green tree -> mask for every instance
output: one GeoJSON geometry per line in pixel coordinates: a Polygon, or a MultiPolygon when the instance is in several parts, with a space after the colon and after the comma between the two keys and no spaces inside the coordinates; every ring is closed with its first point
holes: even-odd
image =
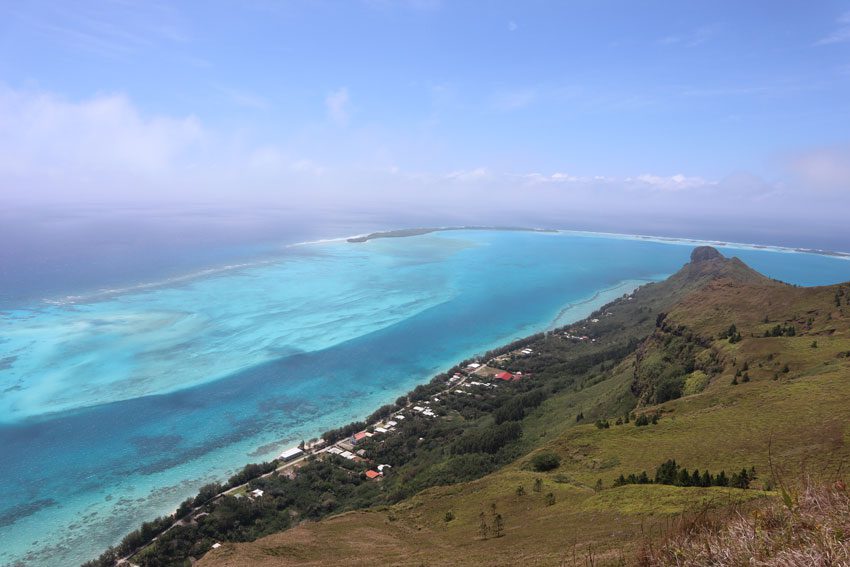
{"type": "Polygon", "coordinates": [[[544,472],[556,469],[560,464],[560,457],[556,454],[548,451],[539,453],[533,457],[531,463],[534,470],[538,472],[544,472]]]}
{"type": "Polygon", "coordinates": [[[501,537],[503,534],[504,526],[504,522],[501,514],[497,513],[494,518],[493,531],[495,537],[501,537]]]}
{"type": "Polygon", "coordinates": [[[479,515],[479,525],[478,534],[481,539],[485,539],[489,536],[490,528],[485,516],[483,510],[479,515]]]}

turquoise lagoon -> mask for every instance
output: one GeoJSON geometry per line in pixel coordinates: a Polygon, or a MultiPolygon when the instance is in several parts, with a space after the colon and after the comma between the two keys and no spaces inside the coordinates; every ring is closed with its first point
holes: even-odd
{"type": "MultiPolygon", "coordinates": [[[[207,270],[190,277],[73,297],[59,297],[2,312],[0,327],[0,565],[73,565],[94,557],[144,520],[169,512],[204,483],[224,479],[246,463],[272,458],[285,448],[354,419],[359,419],[458,361],[519,337],[584,317],[600,305],[647,282],[664,278],[685,263],[694,243],[593,234],[448,230],[415,237],[379,239],[360,244],[334,241],[291,246],[276,258],[207,270]]],[[[801,285],[818,285],[850,280],[850,260],[776,249],[719,245],[726,255],[736,255],[769,276],[801,285]]]]}

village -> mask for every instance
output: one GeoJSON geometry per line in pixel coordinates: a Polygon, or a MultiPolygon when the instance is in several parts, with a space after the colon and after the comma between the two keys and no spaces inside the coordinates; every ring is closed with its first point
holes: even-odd
{"type": "MultiPolygon", "coordinates": [[[[368,440],[381,441],[397,432],[401,423],[413,416],[431,419],[439,418],[444,411],[441,404],[447,395],[472,395],[477,391],[498,388],[500,384],[528,379],[530,375],[520,372],[512,373],[499,366],[511,360],[533,355],[534,351],[529,348],[522,348],[494,357],[485,363],[471,362],[451,375],[446,382],[447,387],[427,400],[410,403],[387,418],[367,424],[365,428],[348,437],[328,445],[323,438],[285,450],[276,458],[282,465],[273,472],[294,477],[306,458],[311,455],[322,458],[333,455],[357,463],[374,465],[363,473],[366,479],[380,481],[392,468],[390,464],[370,462],[362,445],[368,440]]],[[[230,492],[235,495],[244,494],[251,498],[263,497],[263,490],[240,491],[238,486],[230,492]]]]}
{"type": "MultiPolygon", "coordinates": [[[[505,369],[512,361],[531,357],[536,353],[530,347],[521,347],[497,355],[483,362],[472,361],[456,370],[447,378],[445,388],[426,400],[408,403],[389,417],[366,424],[362,430],[330,444],[323,439],[317,439],[283,451],[276,460],[281,465],[270,474],[283,474],[293,479],[308,457],[325,458],[333,456],[369,466],[362,474],[368,480],[379,481],[391,472],[391,464],[372,462],[363,448],[365,442],[371,440],[381,443],[388,437],[396,433],[402,422],[414,416],[430,419],[435,419],[445,414],[444,400],[451,395],[469,396],[479,392],[497,388],[506,383],[514,383],[532,378],[531,374],[520,372],[511,372],[505,369]]],[[[588,326],[600,323],[601,318],[613,316],[613,311],[606,310],[593,317],[554,332],[557,338],[576,343],[596,343],[597,339],[591,335],[588,326]]],[[[263,491],[258,489],[248,492],[247,484],[231,489],[224,494],[257,498],[262,497],[263,491]]],[[[630,301],[635,297],[633,293],[622,296],[621,301],[630,301]]]]}

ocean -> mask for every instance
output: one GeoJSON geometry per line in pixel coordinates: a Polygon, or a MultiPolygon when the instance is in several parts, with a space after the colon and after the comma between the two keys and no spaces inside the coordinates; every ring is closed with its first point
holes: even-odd
{"type": "MultiPolygon", "coordinates": [[[[450,231],[352,244],[343,239],[297,243],[307,232],[296,226],[290,231],[272,231],[240,243],[197,241],[166,258],[113,254],[124,262],[98,263],[100,255],[90,250],[91,262],[48,273],[47,268],[4,277],[0,311],[0,565],[74,565],[95,557],[145,520],[168,513],[205,483],[223,480],[245,464],[273,458],[284,449],[366,415],[458,361],[523,336],[583,318],[599,306],[647,282],[661,280],[686,263],[694,242],[566,232],[450,231]]],[[[768,276],[806,287],[850,280],[850,260],[773,248],[718,246],[725,255],[735,255],[768,276]]],[[[352,224],[310,231],[309,236],[340,236],[352,224]]],[[[168,239],[151,246],[168,246],[168,239]]]]}

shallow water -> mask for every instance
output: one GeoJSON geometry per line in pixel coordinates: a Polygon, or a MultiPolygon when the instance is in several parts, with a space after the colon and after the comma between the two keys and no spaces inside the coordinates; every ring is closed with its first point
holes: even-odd
{"type": "MultiPolygon", "coordinates": [[[[155,286],[138,287],[7,310],[0,321],[0,481],[0,564],[54,565],[78,563],[97,555],[144,519],[169,512],[203,483],[222,479],[247,462],[271,458],[288,446],[354,419],[359,419],[455,362],[524,335],[582,318],[595,308],[644,282],[663,278],[686,262],[692,245],[582,234],[474,231],[458,231],[354,244],[335,242],[293,247],[277,258],[155,286]]],[[[751,249],[725,249],[770,276],[803,286],[850,280],[850,261],[823,256],[751,249]]]]}

